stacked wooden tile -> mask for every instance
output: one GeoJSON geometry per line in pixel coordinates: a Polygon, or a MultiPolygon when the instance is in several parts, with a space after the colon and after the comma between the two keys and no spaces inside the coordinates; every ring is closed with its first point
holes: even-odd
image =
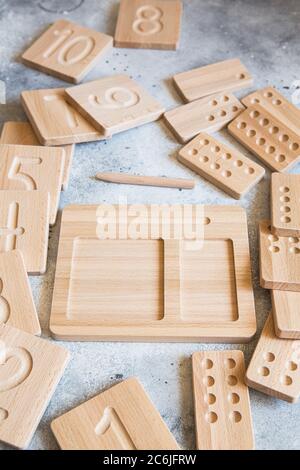
{"type": "Polygon", "coordinates": [[[259,226],[260,260],[260,269],[261,287],[271,290],[272,300],[272,312],[269,316],[246,374],[246,381],[250,386],[268,394],[292,402],[296,402],[300,394],[299,364],[300,344],[300,226],[299,208],[300,198],[300,176],[282,173],[300,161],[300,111],[283,97],[279,92],[272,88],[265,88],[249,95],[241,101],[249,107],[228,126],[229,132],[276,173],[271,174],[271,220],[262,221],[259,226]]]}
{"type": "Polygon", "coordinates": [[[214,184],[234,198],[239,199],[245,194],[264,177],[265,172],[264,168],[255,163],[239,151],[228,146],[208,134],[222,129],[240,114],[245,109],[243,105],[231,92],[251,85],[253,80],[250,74],[243,64],[238,59],[234,59],[221,62],[178,74],[173,77],[175,86],[184,100],[188,103],[166,112],[164,116],[166,123],[180,142],[186,144],[179,152],[178,159],[182,163],[214,184]]]}

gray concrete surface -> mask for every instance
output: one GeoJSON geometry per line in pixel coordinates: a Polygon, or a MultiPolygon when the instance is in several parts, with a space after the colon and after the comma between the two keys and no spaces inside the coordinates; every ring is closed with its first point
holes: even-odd
{"type": "MultiPolygon", "coordinates": [[[[180,49],[176,52],[115,49],[90,73],[86,80],[125,72],[141,83],[168,108],[181,102],[168,78],[175,73],[198,66],[237,56],[249,67],[255,78],[255,88],[273,84],[287,97],[291,99],[295,81],[300,80],[299,63],[300,7],[299,0],[185,0],[180,49]]],[[[231,349],[232,345],[176,344],[129,344],[100,343],[64,343],[73,356],[70,364],[56,391],[31,443],[31,449],[56,449],[57,445],[49,427],[51,420],[122,379],[133,375],[139,377],[182,448],[193,449],[195,445],[192,389],[191,384],[191,353],[201,349],[231,349]]],[[[117,135],[107,142],[77,145],[69,188],[61,195],[60,208],[70,203],[117,202],[120,195],[126,195],[129,202],[157,203],[162,201],[169,203],[241,204],[248,212],[258,325],[260,331],[270,308],[270,294],[259,287],[258,277],[257,223],[261,218],[269,217],[269,176],[241,201],[237,202],[196,175],[197,187],[192,192],[164,189],[111,185],[94,181],[90,178],[98,171],[122,171],[183,177],[195,176],[175,160],[176,153],[180,146],[160,121],[117,135]]],[[[0,78],[7,84],[7,105],[0,105],[0,121],[24,118],[19,101],[19,93],[25,89],[64,86],[64,82],[25,67],[20,62],[19,55],[35,37],[51,22],[62,16],[107,33],[113,34],[118,10],[118,2],[114,0],[0,0],[0,78]]],[[[291,405],[251,390],[251,401],[257,449],[300,449],[300,405],[291,405]]],[[[30,278],[44,336],[49,337],[48,328],[60,222],[51,231],[47,274],[43,276],[30,278]]],[[[248,345],[237,345],[245,354],[248,363],[259,335],[248,345]]],[[[221,135],[225,141],[233,142],[223,131],[221,135]]],[[[237,94],[242,97],[248,90],[237,94]]],[[[293,171],[299,172],[300,166],[293,171]]]]}

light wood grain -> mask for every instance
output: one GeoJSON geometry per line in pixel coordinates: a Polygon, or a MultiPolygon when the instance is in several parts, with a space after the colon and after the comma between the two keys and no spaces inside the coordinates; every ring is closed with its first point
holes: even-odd
{"type": "Polygon", "coordinates": [[[138,380],[132,377],[114,386],[52,421],[51,428],[62,450],[175,450],[179,449],[177,443],[138,380]]]}
{"type": "Polygon", "coordinates": [[[175,50],[178,46],[180,34],[182,7],[181,1],[177,0],[139,0],[121,0],[115,34],[115,47],[139,48],[175,50]]]}
{"type": "Polygon", "coordinates": [[[280,338],[289,339],[300,339],[300,292],[293,292],[274,290],[271,292],[272,298],[273,314],[275,331],[276,335],[280,338]]]}
{"type": "Polygon", "coordinates": [[[89,121],[100,132],[107,136],[151,122],[160,118],[165,109],[144,89],[134,81],[125,75],[116,75],[65,89],[66,100],[89,121]]]}
{"type": "Polygon", "coordinates": [[[221,129],[238,115],[244,108],[238,99],[233,95],[229,93],[221,93],[206,97],[178,107],[169,111],[164,114],[165,122],[181,143],[186,143],[201,132],[214,132],[221,129]]]}
{"type": "Polygon", "coordinates": [[[53,145],[55,146],[93,141],[104,139],[103,134],[98,131],[88,122],[74,109],[66,102],[65,97],[64,89],[60,88],[54,89],[30,90],[21,92],[21,103],[39,141],[43,145],[53,145]]]}
{"type": "Polygon", "coordinates": [[[179,73],[173,76],[174,83],[180,93],[187,102],[193,101],[215,93],[226,92],[230,92],[251,86],[253,82],[253,79],[246,67],[241,62],[239,59],[235,58],[197,68],[184,72],[179,73]]]}
{"type": "Polygon", "coordinates": [[[257,345],[246,373],[246,382],[248,386],[261,392],[292,403],[298,401],[300,393],[300,378],[299,374],[300,360],[300,341],[276,338],[272,315],[271,313],[267,320],[257,345]]]}
{"type": "Polygon", "coordinates": [[[152,186],[173,188],[182,189],[193,189],[196,183],[192,180],[177,178],[159,177],[155,176],[135,175],[131,175],[124,173],[116,173],[111,172],[107,173],[96,173],[96,179],[107,182],[135,185],[152,186]]]}
{"type": "Polygon", "coordinates": [[[50,224],[54,225],[56,221],[63,176],[65,152],[61,148],[34,146],[10,145],[0,145],[0,190],[17,190],[32,191],[39,190],[48,192],[50,196],[50,224]]]}
{"type": "Polygon", "coordinates": [[[26,51],[22,56],[23,62],[29,66],[72,83],[77,83],[81,81],[105,53],[112,48],[113,42],[113,38],[110,36],[79,25],[66,20],[58,20],[47,29],[26,51]]]}
{"type": "Polygon", "coordinates": [[[299,208],[300,198],[300,175],[292,175],[273,173],[271,181],[271,218],[273,231],[276,235],[288,237],[300,237],[300,212],[299,208]]]}
{"type": "Polygon", "coordinates": [[[256,155],[260,159],[273,171],[283,172],[291,168],[299,161],[300,155],[300,137],[271,114],[258,104],[248,108],[233,121],[229,124],[228,129],[231,134],[243,145],[256,155]]]}
{"type": "MultiPolygon", "coordinates": [[[[36,136],[30,123],[28,122],[13,122],[9,121],[4,123],[0,137],[0,144],[25,145],[36,146],[40,145],[40,143],[36,136]]],[[[63,174],[62,189],[66,190],[68,186],[70,174],[74,152],[75,145],[73,144],[61,146],[63,147],[65,160],[63,174]]]]}
{"type": "Polygon", "coordinates": [[[75,205],[64,208],[62,220],[50,326],[53,337],[67,340],[176,341],[201,341],[244,342],[250,340],[256,329],[255,311],[252,287],[246,213],[241,208],[228,206],[191,206],[189,212],[184,212],[184,206],[141,206],[75,205]],[[106,224],[109,213],[113,218],[115,225],[106,224]],[[193,233],[187,230],[189,224],[194,225],[193,233]]]}
{"type": "Polygon", "coordinates": [[[32,295],[30,283],[27,275],[23,258],[21,252],[17,250],[4,253],[0,252],[0,325],[5,324],[18,328],[34,335],[40,335],[41,330],[37,314],[32,295]]]}
{"type": "Polygon", "coordinates": [[[286,127],[290,129],[296,134],[300,137],[300,109],[298,108],[289,101],[280,93],[275,89],[271,87],[266,88],[262,89],[255,92],[242,99],[243,104],[248,107],[258,104],[267,111],[271,114],[278,120],[282,122],[286,127]]]}
{"type": "Polygon", "coordinates": [[[235,149],[224,144],[216,139],[205,133],[201,133],[180,150],[178,154],[178,160],[185,165],[233,197],[239,199],[243,196],[250,190],[264,177],[265,173],[264,168],[254,162],[235,149]]]}
{"type": "Polygon", "coordinates": [[[261,284],[262,288],[271,289],[293,291],[300,291],[300,239],[292,237],[281,237],[272,233],[272,229],[270,221],[261,221],[259,228],[260,250],[260,270],[261,284]]]}
{"type": "Polygon", "coordinates": [[[192,357],[193,371],[193,380],[195,415],[197,449],[202,450],[250,450],[254,448],[254,440],[248,388],[244,383],[245,367],[243,351],[232,350],[230,351],[204,351],[194,353],[192,357]]]}
{"type": "Polygon", "coordinates": [[[45,191],[10,191],[0,190],[0,252],[8,252],[17,249],[21,251],[23,256],[27,272],[33,274],[44,273],[46,269],[48,244],[49,224],[50,203],[49,194],[45,191]]]}
{"type": "Polygon", "coordinates": [[[0,429],[0,441],[21,448],[27,448],[62,375],[69,359],[68,351],[55,344],[32,335],[7,325],[0,325],[0,405],[2,419],[0,429]]]}

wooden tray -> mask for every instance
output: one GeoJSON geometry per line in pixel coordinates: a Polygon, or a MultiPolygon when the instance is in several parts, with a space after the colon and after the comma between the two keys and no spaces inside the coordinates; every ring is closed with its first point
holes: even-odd
{"type": "MultiPolygon", "coordinates": [[[[193,206],[192,223],[196,220],[196,211],[201,214],[201,225],[205,238],[204,243],[175,239],[167,239],[162,232],[166,218],[162,206],[143,206],[142,210],[150,217],[150,210],[154,207],[159,209],[152,217],[151,223],[141,222],[141,231],[146,232],[146,239],[133,239],[133,235],[127,235],[136,219],[134,215],[128,217],[128,229],[121,223],[116,224],[116,233],[107,234],[111,239],[99,239],[98,214],[114,212],[117,218],[122,217],[123,211],[139,211],[140,206],[107,206],[72,205],[64,209],[63,213],[50,326],[54,337],[69,340],[176,341],[205,341],[238,342],[250,340],[256,329],[255,311],[252,287],[246,213],[239,207],[213,206],[193,206]],[[119,239],[113,239],[117,233],[119,239]]],[[[183,206],[168,206],[175,214],[183,210],[183,206]]]]}
{"type": "Polygon", "coordinates": [[[159,450],[175,450],[179,448],[174,438],[137,379],[130,378],[114,386],[59,417],[51,423],[51,427],[62,450],[159,450]]]}

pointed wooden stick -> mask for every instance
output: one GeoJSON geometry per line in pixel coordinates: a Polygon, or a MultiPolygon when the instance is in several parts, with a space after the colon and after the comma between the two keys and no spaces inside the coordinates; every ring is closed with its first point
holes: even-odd
{"type": "Polygon", "coordinates": [[[116,173],[110,172],[108,173],[99,173],[96,175],[96,179],[108,182],[117,183],[137,185],[164,187],[174,188],[181,189],[193,189],[195,185],[194,180],[183,179],[177,178],[157,177],[149,176],[141,176],[131,175],[123,173],[116,173]]]}

